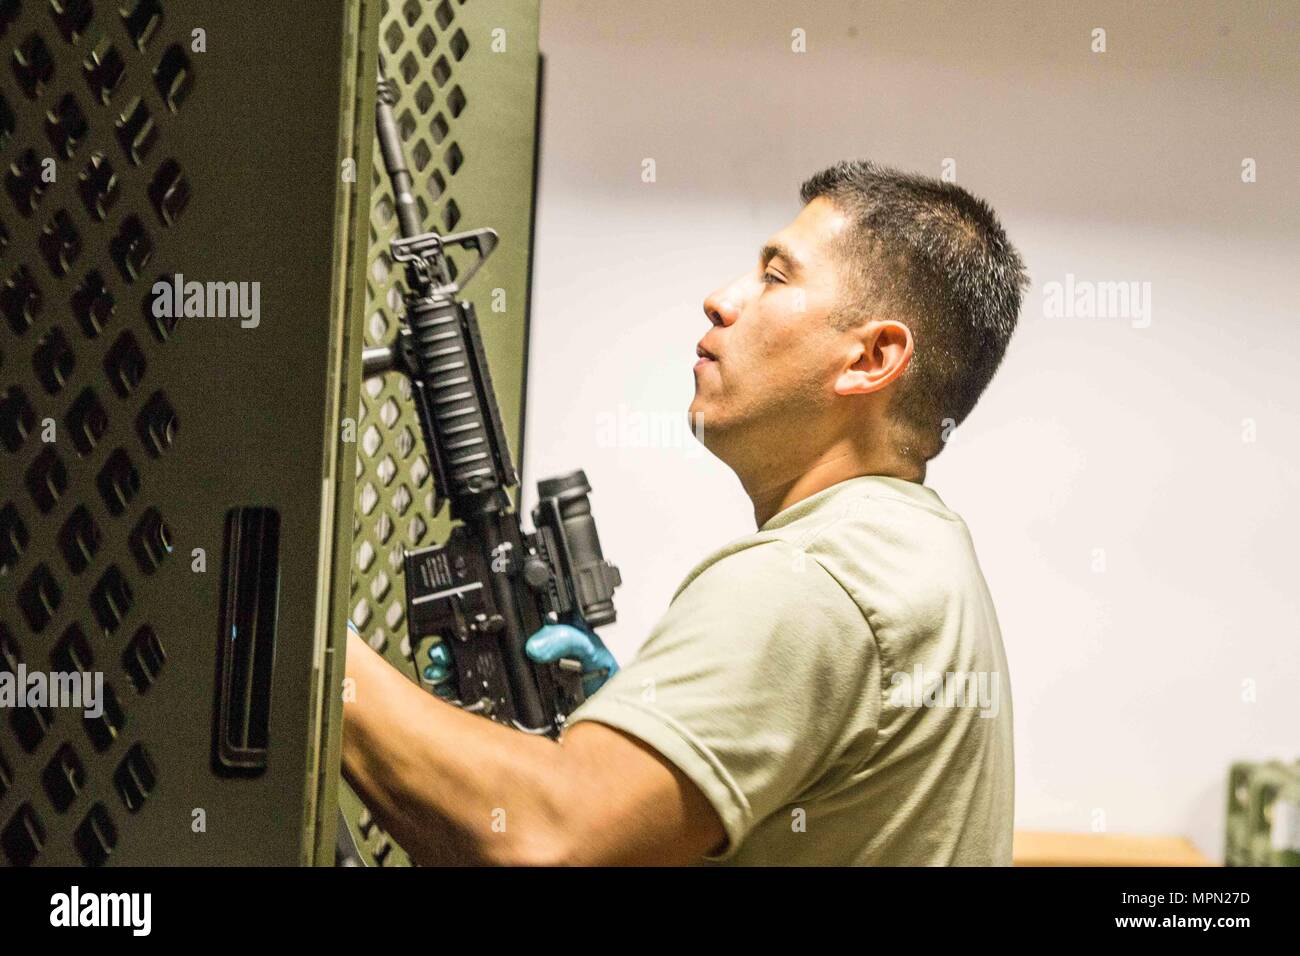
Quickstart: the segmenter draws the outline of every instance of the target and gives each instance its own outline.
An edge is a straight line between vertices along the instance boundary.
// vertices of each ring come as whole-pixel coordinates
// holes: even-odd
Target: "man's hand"
[[[638,739],[593,720],[569,726],[559,742],[513,730],[435,699],[391,666],[354,633],[348,640],[347,673],[353,692],[344,697],[343,772],[384,829],[421,865],[456,863],[612,865],[674,865],[694,862],[726,843],[722,820],[702,792],[680,769]]]
[[[575,659],[582,665],[583,689],[586,696],[591,697],[618,669],[617,662],[598,636],[592,631],[564,624],[543,626],[527,640],[525,649],[529,657],[536,663],[554,663],[564,658]]]
[[[568,625],[545,625],[528,639],[525,648],[527,654],[535,663],[555,663],[564,657],[576,660],[582,665],[584,694],[590,698],[619,668],[616,660],[597,635],[589,630]],[[444,644],[437,642],[430,647],[423,671],[423,678],[430,683],[438,696],[447,699],[455,697],[455,689],[451,682],[452,675],[450,655]],[[359,630],[349,618],[348,629],[360,636]]]

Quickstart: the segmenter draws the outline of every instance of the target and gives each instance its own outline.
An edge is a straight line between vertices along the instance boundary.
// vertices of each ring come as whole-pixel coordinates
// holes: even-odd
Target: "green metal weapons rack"
[[[500,234],[501,243],[468,290],[477,312],[506,431],[517,462],[521,459],[538,86],[538,11],[536,1],[394,2],[388,4],[377,34],[386,74],[401,93],[394,110],[404,142],[425,229],[444,233],[490,225]],[[449,529],[446,515],[430,521],[433,498],[429,462],[420,445],[420,432],[406,377],[391,375],[364,382],[357,424],[353,569],[350,614],[368,643],[414,679],[406,641],[402,551],[444,540]],[[391,344],[398,330],[404,278],[389,257],[389,242],[398,233],[392,198],[375,146],[364,325],[366,346]],[[372,821],[345,785],[341,801],[366,862],[389,866],[407,864],[407,857]]]

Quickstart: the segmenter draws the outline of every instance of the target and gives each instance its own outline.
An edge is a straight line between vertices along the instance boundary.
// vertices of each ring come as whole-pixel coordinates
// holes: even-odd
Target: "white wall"
[[[579,465],[587,470],[607,555],[623,568],[619,622],[605,633],[619,658],[630,657],[664,609],[680,577],[711,548],[753,530],[752,512],[734,476],[683,432],[705,293],[753,263],[760,242],[798,213],[798,182],[832,160],[863,156],[936,176],[945,157],[955,159],[958,181],[995,205],[1035,280],[1004,368],[927,480],[970,524],[999,609],[1012,672],[1017,742],[1017,826],[1087,832],[1101,812],[1108,832],[1186,834],[1214,858],[1221,854],[1226,766],[1236,758],[1300,755],[1300,602],[1296,597],[1300,436],[1296,270],[1300,260],[1300,190],[1296,187],[1299,6],[1294,3],[1216,9],[1213,5],[711,2],[626,3],[543,0],[541,44],[547,60],[525,459],[529,481]],[[1124,319],[1046,319],[1043,286],[1070,273],[1082,280],[1150,282],[1150,327]],[[638,413],[678,429],[670,447],[634,447]],[[1090,53],[1092,28],[1106,28],[1107,53]],[[807,53],[791,53],[791,29],[807,30]],[[1242,158],[1257,160],[1258,182],[1241,182]],[[642,159],[656,160],[657,182],[641,182]],[[1254,682],[1256,702],[1242,701],[1245,681]]]

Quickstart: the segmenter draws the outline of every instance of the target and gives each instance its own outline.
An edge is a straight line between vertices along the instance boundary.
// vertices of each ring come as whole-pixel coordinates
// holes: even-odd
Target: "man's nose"
[[[730,284],[714,291],[702,302],[705,315],[714,326],[729,326],[737,320],[744,305],[745,293],[743,286],[743,279],[737,279]]]

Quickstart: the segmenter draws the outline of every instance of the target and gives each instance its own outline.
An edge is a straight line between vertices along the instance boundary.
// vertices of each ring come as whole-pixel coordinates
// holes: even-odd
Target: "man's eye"
[[[774,273],[764,272],[762,279],[763,284],[779,284],[784,283],[784,279]]]

